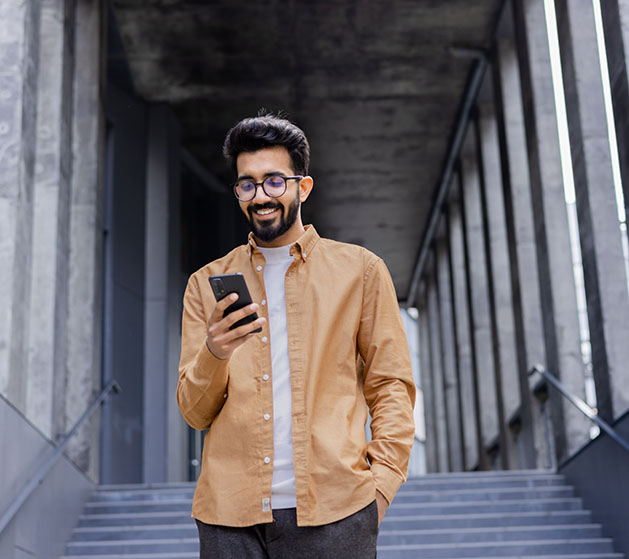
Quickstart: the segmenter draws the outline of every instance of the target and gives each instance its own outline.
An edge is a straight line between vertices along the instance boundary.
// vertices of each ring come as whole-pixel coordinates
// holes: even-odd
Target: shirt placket
[[[259,403],[253,421],[261,427],[257,430],[260,436],[256,437],[259,442],[256,460],[259,460],[260,482],[258,487],[259,495],[259,509],[262,513],[271,514],[271,491],[273,472],[273,427],[272,414],[273,406],[272,375],[269,318],[266,291],[264,281],[264,269],[266,264],[263,255],[252,248],[251,262],[256,275],[263,298],[260,302],[258,314],[266,318],[267,322],[263,327],[262,333],[257,335],[251,342],[258,344],[257,354],[263,356],[260,360],[258,369],[255,373],[258,385]]]
[[[308,478],[307,471],[308,465],[306,449],[307,445],[306,431],[305,427],[306,419],[304,385],[304,369],[302,340],[300,320],[302,319],[298,304],[301,281],[301,276],[305,273],[299,247],[295,244],[291,250],[291,255],[296,256],[295,260],[289,268],[285,278],[285,288],[287,323],[292,405],[292,423],[293,457],[296,489],[297,509],[298,518],[303,516],[309,508],[308,503]]]

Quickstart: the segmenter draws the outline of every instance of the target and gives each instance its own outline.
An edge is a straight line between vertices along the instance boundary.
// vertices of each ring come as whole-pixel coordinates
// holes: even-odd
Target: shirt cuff
[[[385,465],[375,463],[371,465],[371,472],[374,478],[376,484],[376,488],[385,498],[390,505],[395,495],[404,481],[398,475]]]
[[[216,373],[214,374],[224,372],[227,368],[230,359],[220,359],[212,353],[207,344],[207,339],[204,339],[203,348],[197,353],[197,362],[196,366],[204,370],[210,370]]]

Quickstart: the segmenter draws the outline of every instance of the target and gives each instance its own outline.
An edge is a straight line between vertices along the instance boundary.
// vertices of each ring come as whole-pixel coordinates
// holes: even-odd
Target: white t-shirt
[[[289,245],[275,248],[259,248],[266,260],[264,275],[271,347],[273,404],[273,419],[274,453],[271,504],[273,509],[292,508],[296,507],[296,493],[292,446],[292,407],[285,295],[285,275],[293,260]]]

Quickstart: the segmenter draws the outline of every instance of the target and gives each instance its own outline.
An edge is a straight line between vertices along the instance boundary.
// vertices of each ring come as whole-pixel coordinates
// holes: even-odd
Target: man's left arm
[[[364,361],[364,392],[371,416],[372,439],[366,447],[377,490],[383,496],[378,498],[380,518],[384,515],[383,505],[388,506],[399,488],[406,479],[409,458],[415,433],[413,410],[415,398],[415,388],[407,340],[394,287],[388,270],[382,259],[374,258],[367,266],[364,279],[363,303],[358,338],[358,349]]]

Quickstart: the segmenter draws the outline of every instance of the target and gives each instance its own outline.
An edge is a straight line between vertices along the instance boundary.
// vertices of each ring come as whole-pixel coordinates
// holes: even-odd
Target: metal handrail
[[[20,492],[0,518],[0,535],[4,530],[13,518],[38,485],[42,482],[66,447],[69,441],[86,419],[90,417],[97,407],[101,405],[110,395],[110,393],[117,393],[121,392],[121,388],[116,380],[112,380],[101,392],[99,396],[92,402],[66,435],[63,440],[55,449],[54,453],[44,461],[35,474]]]
[[[626,451],[629,452],[629,443],[622,438],[613,427],[612,427],[599,416],[596,409],[590,406],[580,398],[569,393],[561,382],[553,375],[546,370],[543,366],[538,364],[533,366],[528,373],[530,377],[536,372],[542,376],[546,380],[576,407],[580,411],[590,420],[595,423],[613,439],[618,444]]]

